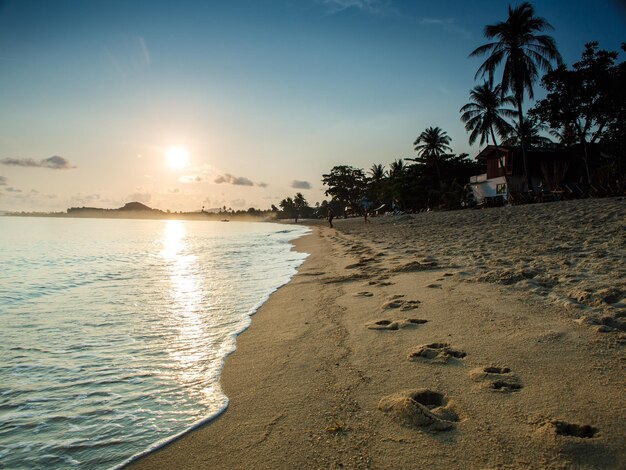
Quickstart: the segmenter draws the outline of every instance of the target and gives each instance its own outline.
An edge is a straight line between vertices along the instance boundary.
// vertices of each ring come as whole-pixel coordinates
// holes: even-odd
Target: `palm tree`
[[[382,190],[383,183],[386,176],[386,171],[383,164],[373,164],[369,171],[370,177],[370,181],[369,183],[374,199],[380,199]]]
[[[545,131],[545,126],[540,125],[535,121],[531,119],[526,119],[523,124],[523,132],[520,132],[520,127],[517,122],[511,129],[505,140],[503,141],[503,145],[512,146],[521,145],[522,139],[528,147],[548,147],[554,145],[554,142],[550,139],[540,134],[541,131]]]
[[[559,143],[563,146],[568,147],[576,143],[576,136],[573,124],[564,124],[558,129],[550,130],[550,134],[557,139]]]
[[[396,160],[390,164],[389,176],[393,178],[396,178],[402,175],[403,172],[405,171],[406,167],[402,159],[398,159]]]
[[[503,117],[515,117],[515,110],[503,106],[516,104],[512,95],[503,96],[500,85],[492,86],[488,81],[483,84],[476,86],[470,92],[471,101],[460,109],[462,121],[465,125],[466,130],[470,133],[469,144],[473,145],[480,136],[480,146],[489,142],[490,138],[500,159],[500,165],[503,169],[506,185],[510,188],[503,155],[500,154],[495,134],[495,130],[501,138],[506,137],[512,130],[512,126]]]
[[[420,134],[414,143],[414,148],[418,153],[421,158],[417,159],[407,159],[414,161],[424,161],[428,164],[434,166],[439,181],[441,181],[441,177],[438,162],[439,158],[447,152],[451,152],[451,148],[449,144],[451,140],[445,131],[438,127],[429,127]]]
[[[391,196],[392,202],[392,209],[404,208],[403,193],[403,188],[406,181],[406,173],[407,167],[402,159],[397,159],[391,163],[388,173],[388,182],[386,186],[386,191]]]
[[[304,210],[304,209],[308,207],[308,203],[302,194],[299,192],[295,195],[294,199],[288,198],[280,203],[281,207],[283,207],[283,202],[285,202],[284,210],[291,210],[295,219],[295,223],[297,223],[299,217]]]
[[[484,34],[487,38],[496,40],[476,48],[469,56],[472,57],[490,54],[477,71],[476,77],[488,75],[491,81],[499,65],[504,63],[501,82],[501,89],[502,93],[512,92],[517,106],[519,127],[524,128],[524,120],[522,108],[525,92],[531,100],[534,96],[533,85],[541,71],[551,70],[553,61],[561,65],[562,60],[554,40],[550,35],[536,33],[554,28],[544,18],[534,16],[534,7],[526,1],[514,8],[509,5],[507,21],[485,26]],[[529,189],[532,189],[528,167],[526,151],[526,143],[522,132],[521,143],[525,175]]]
[[[515,116],[516,112],[512,109],[503,107],[507,105],[514,105],[515,101],[512,95],[503,96],[500,84],[493,87],[488,81],[483,84],[476,86],[470,92],[470,102],[463,106],[460,111],[462,113],[461,119],[464,124],[467,131],[470,132],[469,143],[472,146],[480,136],[480,145],[487,143],[491,140],[496,147],[497,145],[495,134],[496,131],[501,138],[508,135],[512,129],[511,124],[504,119],[504,117],[511,118]]]
[[[384,165],[380,164],[373,164],[370,169],[369,172],[372,180],[377,183],[380,183],[382,180],[386,175],[386,170],[384,169]]]

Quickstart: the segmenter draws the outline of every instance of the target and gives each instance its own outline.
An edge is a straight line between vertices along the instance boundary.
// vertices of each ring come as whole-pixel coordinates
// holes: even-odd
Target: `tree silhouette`
[[[380,164],[373,164],[370,169],[369,172],[370,177],[368,182],[369,188],[371,195],[374,199],[380,199],[382,196],[383,188],[385,179],[387,175],[384,165]]]
[[[422,132],[414,142],[415,149],[420,157],[416,159],[406,159],[413,161],[425,163],[434,167],[439,180],[441,180],[441,175],[438,161],[441,156],[452,151],[449,145],[451,140],[445,131],[438,127],[429,127]]]
[[[558,140],[558,142],[561,146],[568,147],[576,143],[576,135],[572,124],[565,124],[559,128],[551,129],[550,132],[551,135]]]
[[[500,138],[505,138],[512,130],[512,126],[503,117],[515,117],[515,111],[504,106],[514,104],[514,99],[511,95],[503,96],[500,85],[492,86],[488,81],[475,87],[470,91],[470,102],[461,108],[461,120],[465,125],[466,130],[470,133],[469,142],[472,146],[480,136],[480,145],[487,143],[491,139],[500,159],[500,165],[503,170],[507,188],[510,188],[503,155],[499,151],[496,136],[496,130]]]
[[[371,179],[376,182],[380,182],[384,179],[386,175],[386,172],[383,164],[373,164],[370,169],[369,172]]]
[[[503,64],[501,83],[502,93],[512,92],[516,102],[518,114],[518,124],[520,129],[524,129],[524,118],[522,108],[525,92],[530,99],[534,98],[533,85],[537,79],[540,71],[548,71],[552,69],[552,61],[560,65],[562,61],[555,42],[551,36],[537,33],[554,28],[545,19],[535,16],[534,8],[530,3],[525,2],[514,8],[509,5],[507,21],[485,26],[484,33],[486,38],[496,40],[476,48],[469,57],[490,55],[477,70],[476,77],[488,75],[491,82],[498,67]],[[533,188],[529,173],[524,133],[520,133],[525,175],[529,190]]]
[[[303,193],[297,192],[293,200],[295,208],[297,212],[302,212],[304,209],[308,207],[308,203],[302,194]]]
[[[480,136],[480,145],[483,145],[491,140],[493,144],[497,146],[496,133],[502,138],[508,135],[512,128],[511,124],[503,118],[513,118],[516,113],[513,109],[504,107],[507,105],[514,105],[515,101],[511,95],[503,96],[500,84],[493,87],[487,81],[484,84],[476,86],[470,92],[470,102],[463,106],[460,111],[462,113],[461,120],[465,125],[466,130],[470,133],[469,140],[469,144],[473,145]]]
[[[403,160],[402,159],[398,159],[394,161],[393,161],[390,166],[389,175],[390,177],[395,178],[401,176],[404,171],[405,171],[406,167]]]
[[[618,67],[614,64],[618,56],[617,52],[598,49],[598,42],[593,41],[586,44],[580,61],[573,64],[571,70],[563,65],[545,75],[542,79],[542,85],[548,93],[546,97],[538,102],[529,114],[536,116],[543,122],[549,124],[552,129],[570,129],[582,147],[587,180],[591,180],[589,164],[589,146],[599,142],[607,133],[610,123],[617,120],[617,111],[623,104],[615,92],[625,85],[617,81]]]
[[[530,118],[525,120],[523,124],[523,132],[520,131],[520,127],[518,123],[515,123],[509,134],[503,142],[503,145],[510,146],[514,146],[521,145],[522,139],[523,137],[525,143],[530,147],[542,147],[553,146],[554,142],[547,137],[541,135],[540,132],[546,130],[545,126],[539,123],[534,119]]]
[[[338,202],[344,206],[349,206],[353,208],[357,207],[359,201],[365,192],[366,184],[366,176],[362,169],[344,165],[340,165],[332,168],[329,174],[322,174],[322,183],[329,187],[325,192],[326,195],[332,196],[333,200]]]

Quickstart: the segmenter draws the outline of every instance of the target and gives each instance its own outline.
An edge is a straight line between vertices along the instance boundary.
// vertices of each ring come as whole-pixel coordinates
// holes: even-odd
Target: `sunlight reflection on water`
[[[171,301],[168,311],[169,316],[168,320],[176,334],[175,339],[168,342],[167,351],[171,358],[179,364],[175,367],[176,377],[182,385],[194,385],[200,383],[206,373],[204,365],[206,354],[202,348],[198,348],[198,342],[204,338],[205,323],[201,316],[202,307],[206,306],[197,262],[198,256],[189,253],[189,247],[186,240],[187,232],[185,224],[180,221],[167,221],[164,227],[162,239],[163,249],[160,254],[166,260],[169,277],[169,284],[168,295]],[[214,391],[210,388],[203,388],[203,401],[206,405],[214,401]]]

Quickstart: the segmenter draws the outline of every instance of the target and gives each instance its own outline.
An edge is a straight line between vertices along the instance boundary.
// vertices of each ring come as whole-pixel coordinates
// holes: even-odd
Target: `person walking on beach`
[[[333,227],[332,221],[334,217],[334,212],[333,210],[329,205],[328,210],[328,219],[330,227],[330,228],[334,228]]]

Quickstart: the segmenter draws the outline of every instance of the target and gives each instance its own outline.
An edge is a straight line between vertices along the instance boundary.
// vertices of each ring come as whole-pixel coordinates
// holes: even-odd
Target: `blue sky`
[[[484,25],[506,19],[507,1],[297,0],[161,1],[13,0],[0,3],[0,163],[0,210],[63,210],[70,206],[117,207],[132,199],[163,209],[192,210],[202,207],[265,208],[300,190],[311,203],[324,198],[320,175],[338,163],[364,167],[412,155],[412,140],[427,126],[440,126],[450,134],[454,151],[475,154],[478,147],[470,148],[457,111],[467,100],[480,61],[466,56],[485,41],[481,33]],[[585,42],[598,39],[602,47],[616,51],[626,38],[626,12],[618,1],[534,1],[536,12],[554,25],[553,35],[567,64],[577,61]],[[168,168],[164,155],[171,146],[185,146],[189,155],[188,167]],[[60,156],[65,163],[56,166],[46,163],[51,156]]]

